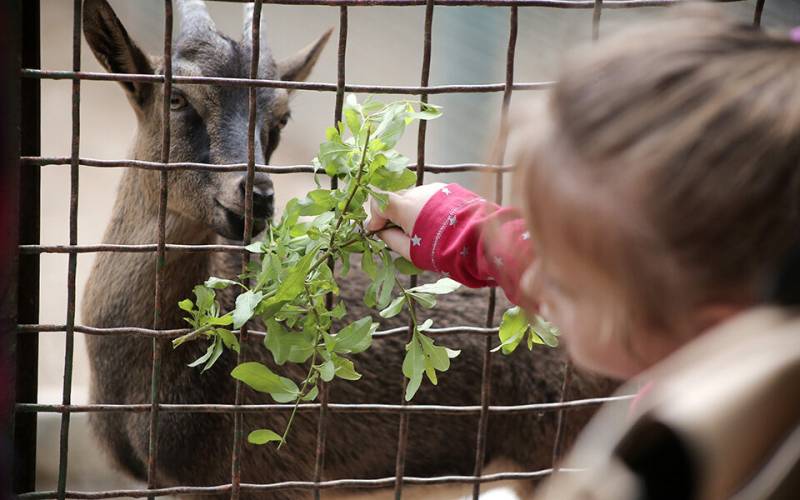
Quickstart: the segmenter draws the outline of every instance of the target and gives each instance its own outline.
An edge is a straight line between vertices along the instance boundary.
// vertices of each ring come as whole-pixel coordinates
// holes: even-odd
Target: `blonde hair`
[[[709,6],[675,8],[672,18],[627,30],[571,57],[564,67],[543,113],[535,113],[514,135],[528,137],[517,153],[517,162],[523,165],[525,203],[534,230],[550,224],[578,251],[589,251],[623,296],[627,315],[656,327],[675,323],[695,306],[719,302],[752,303],[760,300],[760,292],[789,248],[800,239],[800,46],[784,34],[769,34],[750,25],[731,21]]]

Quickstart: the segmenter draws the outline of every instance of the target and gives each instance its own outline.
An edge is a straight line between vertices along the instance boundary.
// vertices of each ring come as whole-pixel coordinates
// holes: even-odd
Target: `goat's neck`
[[[104,238],[106,243],[127,244],[150,244],[158,242],[158,218],[159,176],[157,172],[131,169],[123,175],[111,219]],[[108,286],[107,293],[112,294],[118,293],[128,296],[127,306],[121,315],[141,326],[146,326],[152,320],[152,313],[147,314],[141,308],[153,310],[156,267],[156,258],[153,252],[142,253],[124,253],[108,254],[97,262],[97,271],[102,277],[100,281]],[[163,324],[163,328],[176,328],[185,326],[176,305],[178,301],[191,296],[192,288],[212,275],[228,275],[230,257],[211,252],[195,252],[167,251],[165,264],[162,268]],[[190,244],[211,244],[217,242],[217,236],[199,223],[167,210],[165,232],[165,243]]]
[[[158,210],[160,194],[159,172],[131,169],[125,172],[121,181],[111,220],[105,236],[109,242],[144,243],[154,243],[158,241]],[[214,242],[216,238],[213,232],[199,223],[189,218],[168,210],[166,214],[165,239],[166,243],[191,244],[209,244]]]

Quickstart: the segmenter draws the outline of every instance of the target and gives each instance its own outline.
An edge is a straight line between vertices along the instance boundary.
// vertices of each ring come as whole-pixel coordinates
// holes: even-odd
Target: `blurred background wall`
[[[350,9],[346,76],[349,83],[418,86],[421,63],[424,7],[355,7]],[[500,83],[505,80],[505,57],[508,34],[508,8],[439,7],[435,8],[431,84]],[[444,106],[445,115],[428,126],[427,161],[431,163],[485,162],[496,133],[502,94],[432,95],[430,102]],[[516,82],[552,80],[565,51],[591,39],[591,10],[520,8],[515,77]],[[80,156],[105,159],[129,158],[128,145],[135,132],[135,118],[117,83],[84,81],[81,85],[82,99]],[[294,96],[291,119],[272,164],[308,164],[333,117],[335,94],[299,91]],[[338,25],[338,8],[265,5],[263,16],[267,40],[277,59],[291,55],[327,29]],[[68,490],[84,490],[136,486],[109,468],[88,432],[85,414],[74,414],[71,426]],[[80,244],[100,243],[122,170],[81,167],[78,231]],[[70,81],[42,80],[42,156],[69,156],[70,147]],[[42,68],[52,70],[71,69],[72,1],[66,0],[41,0]],[[69,166],[47,166],[42,168],[42,244],[68,244]],[[157,53],[162,49],[163,0],[110,0],[133,38],[148,52]],[[65,324],[67,255],[42,254],[41,261],[41,323]],[[60,404],[64,353],[64,333],[40,334],[39,402]],[[58,436],[60,421],[57,414],[40,414],[39,419],[37,489],[55,489],[58,463]],[[799,0],[767,0],[763,24],[768,27],[783,28],[800,24]],[[73,403],[88,403],[88,366],[82,334],[75,335]],[[662,14],[663,9],[604,10],[600,37],[638,20]],[[240,32],[241,5],[234,3],[210,3],[210,11],[220,29],[237,38]],[[309,176],[274,176],[279,207],[312,183]],[[336,33],[309,80],[323,82],[336,82]],[[79,254],[77,275],[78,325],[82,291],[94,258],[93,254]],[[726,11],[743,19],[752,19],[755,0],[723,6]],[[398,149],[415,159],[416,130],[410,128]],[[490,180],[474,174],[447,177],[478,189]],[[84,40],[82,56],[84,71],[102,71]],[[512,107],[533,93],[514,93]],[[443,180],[429,174],[427,180]]]

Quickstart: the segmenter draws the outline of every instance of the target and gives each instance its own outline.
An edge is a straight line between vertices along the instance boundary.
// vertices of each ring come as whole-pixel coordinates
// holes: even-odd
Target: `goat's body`
[[[158,428],[158,480],[160,486],[229,484],[234,416],[220,413],[177,413],[161,411]],[[129,326],[152,327],[155,262],[152,254],[101,254],[88,282],[84,313],[87,324],[98,327]],[[399,414],[328,413],[324,479],[393,477],[399,425]],[[410,417],[405,473],[410,476],[472,475],[478,427],[478,415],[414,415]],[[143,338],[90,336],[87,340],[92,368],[92,400],[98,403],[150,403],[152,342]],[[563,373],[563,358],[558,351],[538,346],[532,353],[523,348],[510,357],[494,354],[491,403],[502,405],[558,401]],[[185,367],[207,347],[200,341],[175,349],[165,346],[161,367],[159,399],[162,404],[233,404],[234,380],[228,375],[235,365],[235,356],[227,351],[208,373]],[[242,482],[255,483],[313,479],[318,418],[317,411],[298,413],[285,447],[243,445]],[[527,470],[550,466],[556,413],[491,415],[488,428],[485,460],[507,458]],[[364,377],[356,382],[336,381],[331,387],[330,402],[398,404],[402,397],[402,362],[406,337],[402,335],[373,341],[373,348],[353,359]],[[190,295],[192,287],[211,275],[233,278],[242,266],[238,254],[169,252],[165,272],[163,328],[182,328],[184,323],[176,302]],[[441,343],[463,351],[436,387],[424,382],[413,402],[418,404],[479,405],[484,336],[461,335],[443,337]],[[120,466],[139,479],[145,479],[149,442],[149,413],[100,413],[92,415],[95,431]],[[485,291],[467,290],[442,299],[434,314],[437,326],[480,325],[485,321],[487,298]],[[106,235],[107,243],[141,243],[154,240],[155,227],[144,231],[136,205],[121,201],[125,217],[115,216]],[[360,302],[367,283],[356,269],[340,282],[351,319],[373,313]],[[167,242],[196,244],[213,242],[216,237],[169,214]],[[275,367],[270,355],[256,338],[249,339],[245,351],[247,359],[261,361],[281,373],[300,379],[304,369],[290,365]],[[265,427],[281,431],[287,422],[288,412],[245,414],[244,431]],[[607,394],[611,388],[607,382],[576,376],[572,396],[589,397]],[[269,397],[244,387],[245,404],[272,403]],[[304,498],[308,491],[293,490],[263,495],[275,499]],[[569,417],[567,435],[572,436],[588,415]],[[124,179],[120,197],[129,195],[133,174]],[[218,294],[225,307],[234,301],[231,293]],[[404,325],[403,317],[383,322],[386,327]],[[498,312],[508,304],[499,301]]]

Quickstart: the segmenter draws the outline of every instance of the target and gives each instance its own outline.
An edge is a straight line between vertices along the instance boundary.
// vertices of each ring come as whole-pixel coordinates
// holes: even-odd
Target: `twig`
[[[186,342],[191,341],[195,339],[205,332],[214,328],[214,325],[207,324],[185,335],[175,339],[172,342],[173,348],[177,348],[182,344]]]
[[[290,416],[280,442],[278,444],[277,449],[279,450],[285,442],[299,406],[300,402],[305,395],[314,367],[317,355],[317,349],[321,334],[321,330],[317,327],[314,343],[315,346],[311,361],[307,375],[304,380]],[[304,283],[304,289],[310,301],[313,302],[313,298],[307,284]],[[317,319],[316,325],[320,325],[320,319],[312,303],[311,311]]]

